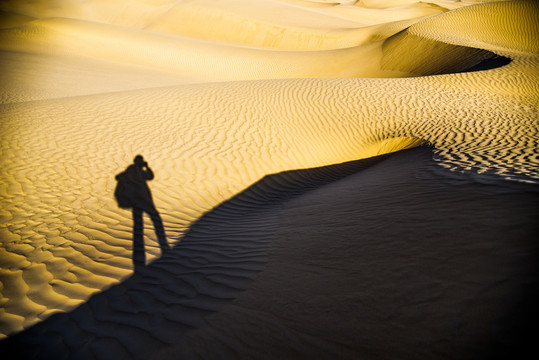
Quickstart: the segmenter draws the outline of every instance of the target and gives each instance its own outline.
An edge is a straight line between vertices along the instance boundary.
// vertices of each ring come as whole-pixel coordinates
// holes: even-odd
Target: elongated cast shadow
[[[236,297],[239,291],[244,290],[265,264],[270,231],[266,228],[253,227],[249,222],[254,221],[262,213],[270,213],[275,205],[323,185],[342,178],[378,163],[391,155],[383,155],[377,157],[319,168],[293,171],[267,176],[238,195],[220,205],[194,223],[178,244],[164,253],[162,257],[145,267],[141,266],[140,243],[135,241],[134,262],[137,267],[135,273],[125,281],[93,296],[85,303],[68,313],[58,313],[31,327],[0,342],[0,352],[13,354],[15,360],[32,358],[49,359],[69,358],[74,359],[98,359],[121,358],[147,359],[151,354],[169,344],[176,344],[185,332],[200,325],[205,315],[215,311]],[[139,189],[137,194],[120,191],[119,205],[125,207],[134,204],[125,202],[124,196],[128,196],[138,204],[146,202],[152,196]],[[137,209],[134,236],[135,240],[140,236],[139,217]]]

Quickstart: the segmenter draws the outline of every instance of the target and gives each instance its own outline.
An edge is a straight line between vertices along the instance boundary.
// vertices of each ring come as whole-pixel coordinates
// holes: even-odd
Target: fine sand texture
[[[213,1],[118,0],[58,1],[53,7],[45,0],[32,2],[5,1],[0,6],[0,138],[0,332],[2,353],[17,357],[92,359],[125,358],[356,358],[377,359],[492,358],[526,346],[535,333],[522,331],[536,313],[529,305],[536,295],[539,158],[539,7],[532,1],[473,2],[392,0],[376,1],[231,0]],[[136,154],[142,154],[156,176],[150,183],[151,199],[162,220],[170,249],[166,254],[148,213],[140,225],[131,211],[119,207],[114,198],[117,175],[131,165]],[[146,259],[136,262],[134,241],[143,224]]]

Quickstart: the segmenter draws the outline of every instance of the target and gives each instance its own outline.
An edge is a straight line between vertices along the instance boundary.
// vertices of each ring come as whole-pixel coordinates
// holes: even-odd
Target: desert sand
[[[539,7],[532,1],[475,2],[391,0],[379,1],[225,0],[221,1],[93,0],[82,2],[65,0],[57,3],[8,1],[1,3],[0,50],[1,83],[0,232],[0,349],[11,358],[110,359],[114,358],[207,359],[263,358],[470,359],[508,356],[532,343],[536,333],[527,329],[536,316],[538,207]],[[145,266],[133,270],[133,214],[114,202],[115,176],[126,168],[137,154],[143,154],[156,176],[149,185],[171,249],[163,255],[149,216],[144,217]]]

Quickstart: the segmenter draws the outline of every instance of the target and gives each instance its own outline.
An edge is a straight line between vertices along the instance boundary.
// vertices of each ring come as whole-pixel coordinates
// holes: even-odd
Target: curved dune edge
[[[171,36],[101,24],[69,19],[45,19],[34,21],[18,28],[4,30],[0,37],[0,44],[2,48],[11,52],[31,51],[48,57],[83,56],[110,62],[124,62],[133,66],[147,67],[152,71],[168,71],[175,77],[207,82],[288,78],[343,77],[404,77],[419,74],[403,71],[397,71],[383,64],[383,56],[387,55],[387,49],[383,49],[384,42],[379,41],[347,47],[341,47],[324,50],[323,46],[312,47],[307,51],[289,51],[248,48],[184,37]],[[461,47],[459,53],[440,52],[430,61],[434,71],[422,75],[449,72],[443,68],[436,71],[437,59],[451,63],[459,72],[468,68],[468,64],[459,65],[462,60],[480,62],[485,56],[476,59],[478,50]],[[354,41],[354,34],[341,34],[338,38]],[[398,32],[400,28],[388,31],[388,36]],[[399,53],[399,56],[405,55],[405,59],[414,55]],[[308,39],[316,36],[307,33]],[[440,53],[445,55],[446,59]]]
[[[484,72],[408,79],[320,79],[276,80],[182,86],[28,103],[3,105],[0,129],[2,139],[1,180],[2,237],[3,333],[18,331],[59,309],[67,310],[131,274],[131,214],[116,208],[111,196],[114,185],[113,176],[130,163],[134,154],[143,153],[159,176],[151,186],[169,234],[179,235],[203,213],[236,194],[266,174],[285,170],[326,165],[355,159],[378,152],[380,147],[399,145],[383,142],[393,138],[419,138],[431,142],[438,150],[441,164],[451,169],[473,173],[480,179],[499,178],[535,183],[539,180],[537,121],[537,55],[526,50],[519,54],[511,50],[515,59],[509,66]],[[153,234],[148,233],[147,243],[152,260],[160,255]],[[443,15],[429,20],[433,28],[443,19]],[[474,17],[483,8],[475,6]]]
[[[306,7],[286,6],[286,2],[259,1],[255,4],[235,1],[229,1],[221,3],[191,3],[179,4],[144,29],[170,34],[241,45],[286,50],[324,50],[353,47],[366,44],[386,38],[423,18],[444,12],[444,8],[417,4],[407,9],[384,10],[363,9],[351,6],[334,6],[337,4],[323,4],[323,11],[308,11],[311,3],[307,3]],[[211,27],[200,27],[201,22],[213,23]]]
[[[420,76],[447,74],[470,71],[476,66],[496,58],[495,54],[489,51],[483,49],[466,47],[428,39],[425,37],[414,35],[411,30],[407,29],[391,37],[383,42],[382,50],[383,54],[380,65],[383,70],[387,70]],[[502,65],[509,63],[511,59],[503,57]],[[431,60],[436,58],[436,62]],[[411,57],[409,54],[415,54]]]
[[[342,2],[328,3],[292,0],[259,0],[256,4],[248,0],[223,0],[210,2],[202,0],[189,1],[167,0],[149,0],[126,2],[122,0],[112,0],[105,2],[98,0],[88,0],[81,3],[77,1],[57,2],[51,7],[50,1],[34,1],[32,5],[13,1],[5,5],[4,9],[27,16],[38,18],[63,17],[133,28],[150,28],[155,26],[167,29],[188,29],[200,35],[211,33],[216,36],[222,36],[209,29],[189,29],[196,18],[201,21],[214,20],[226,33],[230,30],[229,26],[240,27],[244,30],[250,30],[252,25],[256,25],[261,32],[269,30],[269,26],[276,28],[310,29],[317,32],[319,28],[340,28],[391,22],[421,17],[443,12],[448,8],[469,5],[451,2],[437,1],[444,6],[413,1],[396,7],[394,0],[392,5],[379,7],[363,6],[361,2]],[[169,23],[178,21],[186,24],[182,25]]]
[[[4,139],[2,166],[2,178],[6,179],[2,202],[5,218],[2,238],[9,239],[4,257],[13,265],[2,270],[4,283],[10,283],[5,310],[16,315],[4,326],[8,334],[55,310],[69,308],[131,274],[131,221],[129,212],[117,209],[111,195],[114,187],[114,176],[130,163],[134,153],[144,153],[158,177],[151,187],[169,236],[177,236],[202,214],[267,174],[289,169],[326,165],[358,158],[377,154],[384,138],[412,135],[430,142],[459,160],[474,161],[488,169],[506,165],[505,157],[512,157],[511,170],[535,177],[537,169],[528,159],[533,150],[527,147],[536,141],[534,120],[529,118],[521,97],[512,98],[470,93],[465,99],[458,88],[453,92],[446,86],[441,93],[414,97],[410,94],[431,93],[433,78],[417,78],[408,80],[383,79],[361,80],[348,79],[282,80],[254,82],[188,86],[28,103],[5,105],[3,111],[9,121],[3,122],[2,135]],[[439,106],[448,102],[448,97],[459,99],[462,108],[470,112],[455,119],[453,109]],[[154,234],[146,232],[150,260],[160,255]],[[33,271],[47,281],[33,285],[32,293],[27,293],[27,279]],[[478,121],[481,111],[489,111],[498,116]],[[451,77],[452,82],[476,75],[469,73]],[[199,112],[203,107],[216,115],[208,127],[208,112]],[[81,183],[74,182],[69,174],[80,174]],[[32,148],[15,146],[32,142]],[[269,118],[268,103],[275,112]],[[404,107],[402,96],[403,92],[408,94]],[[210,102],[218,93],[220,102]],[[72,123],[73,116],[85,121]],[[36,222],[27,223],[30,213]],[[58,137],[75,140],[58,142]],[[317,98],[325,102],[311,102]]]

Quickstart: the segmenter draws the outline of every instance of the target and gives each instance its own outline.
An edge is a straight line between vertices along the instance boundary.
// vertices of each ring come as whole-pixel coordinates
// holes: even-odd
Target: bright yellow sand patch
[[[343,49],[354,41],[365,42],[366,31],[352,27],[355,15],[341,16],[355,4],[344,4],[335,12],[332,6],[303,6],[297,2],[264,1],[275,10],[295,7],[300,29],[314,24],[322,17],[332,19],[331,28],[336,29],[340,18],[344,26],[330,36],[319,30],[305,31],[309,51],[258,49],[218,42],[248,43],[254,47],[265,47],[261,40],[240,38],[245,26],[262,23],[266,12],[223,14],[223,8],[209,9],[206,2],[199,2],[205,16],[215,16],[223,26],[242,17],[247,22],[223,29],[223,39],[201,30],[210,41],[140,30],[175,12],[166,1],[146,2],[138,7],[113,9],[116,2],[90,1],[85,4],[61,7],[53,16],[76,14],[72,19],[46,18],[1,31],[0,46],[14,64],[19,58],[29,69],[34,62],[47,73],[41,90],[24,94],[34,81],[19,82],[27,73],[24,66],[13,72],[2,96],[0,135],[3,140],[0,146],[1,269],[0,278],[2,285],[0,332],[5,335],[24,329],[55,310],[69,310],[91,295],[131,275],[132,223],[130,212],[119,209],[113,200],[114,176],[126,167],[136,153],[144,154],[157,176],[150,185],[171,242],[179,237],[196,218],[268,174],[291,169],[328,165],[410,147],[426,139],[436,147],[444,167],[528,182],[538,182],[538,106],[537,51],[530,40],[536,30],[533,23],[535,7],[519,3],[501,3],[466,7],[429,18],[390,40],[393,44],[412,39],[418,47],[406,60],[408,64],[435,40],[457,45],[473,45],[515,58],[507,67],[482,72],[408,78],[364,79],[356,77],[410,76],[410,69],[382,69],[383,47],[390,42],[374,42]],[[376,33],[384,38],[401,29],[393,24],[383,25],[383,10],[377,9]],[[150,260],[159,256],[159,248],[149,222],[145,234]],[[303,30],[291,30],[292,17],[281,19],[290,39],[283,42],[290,46]],[[432,7],[415,6],[413,16],[432,15]],[[445,60],[444,44],[431,64]],[[455,62],[469,52],[448,54]],[[101,81],[92,81],[90,73],[101,72]],[[69,76],[61,73],[63,63],[74,73]],[[163,27],[172,32],[178,30],[167,20]],[[389,10],[388,23],[395,21],[395,10]],[[64,86],[46,84],[57,77]],[[394,1],[396,7],[413,3]],[[103,18],[108,24],[91,22]],[[147,14],[139,19],[133,14]],[[266,35],[270,25],[264,24]]]

